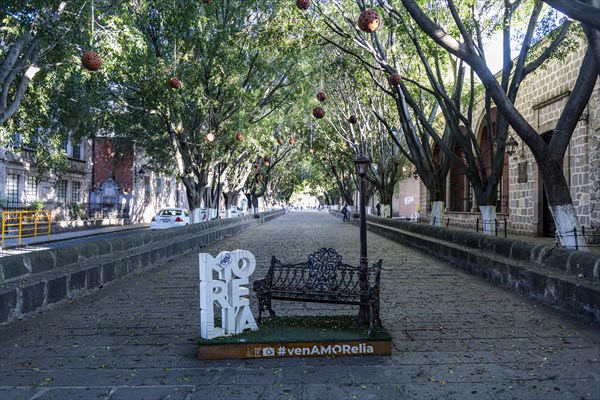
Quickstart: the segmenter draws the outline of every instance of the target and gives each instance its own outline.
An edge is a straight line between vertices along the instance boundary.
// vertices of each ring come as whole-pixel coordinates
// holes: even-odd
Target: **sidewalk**
[[[302,358],[283,359],[200,361],[195,358],[196,340],[199,335],[199,318],[197,257],[183,257],[158,268],[107,286],[88,296],[0,329],[0,399],[180,399],[185,400],[216,399],[449,399],[472,400],[537,399],[600,399],[600,328],[505,291],[443,263],[368,232],[368,249],[371,260],[383,258],[382,287],[382,320],[393,336],[394,351],[391,357]],[[359,258],[358,229],[326,213],[289,213],[270,222],[204,248],[203,252],[215,255],[224,250],[247,249],[257,257],[257,269],[249,282],[264,276],[273,255],[285,262],[306,261],[306,256],[322,247],[334,247],[344,258],[344,262],[357,263]],[[352,308],[329,305],[273,301],[273,306],[278,315],[307,315],[357,312]],[[251,291],[251,306],[256,311],[254,296]]]

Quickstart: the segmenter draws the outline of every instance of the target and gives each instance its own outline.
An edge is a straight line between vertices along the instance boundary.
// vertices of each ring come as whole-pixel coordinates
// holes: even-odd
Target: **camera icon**
[[[271,347],[266,347],[268,348],[263,348],[263,356],[266,357],[271,357],[275,355],[275,349]]]

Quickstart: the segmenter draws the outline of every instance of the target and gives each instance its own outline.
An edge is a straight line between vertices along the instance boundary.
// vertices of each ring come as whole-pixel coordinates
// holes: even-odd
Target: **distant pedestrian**
[[[344,222],[348,220],[348,208],[346,204],[342,209],[341,211],[343,215],[343,220]]]
[[[376,204],[377,216],[381,216],[381,207],[380,203],[378,203]]]

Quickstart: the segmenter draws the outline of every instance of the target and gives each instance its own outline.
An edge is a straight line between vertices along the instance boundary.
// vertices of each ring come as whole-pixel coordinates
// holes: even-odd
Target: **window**
[[[78,143],[72,146],[72,158],[80,160],[82,159],[81,156],[81,147],[82,143],[80,140]]]
[[[72,183],[71,202],[74,203],[80,203],[80,195],[81,183],[77,181],[73,181]]]
[[[61,180],[57,183],[56,187],[57,197],[58,202],[65,203],[66,203],[67,197],[67,181],[65,180]]]
[[[14,133],[12,136],[12,138],[11,145],[14,147],[20,147],[22,143],[22,135],[18,133]]]
[[[150,194],[151,190],[150,183],[150,178],[148,177],[144,177],[144,199],[147,203],[150,199]]]
[[[26,194],[27,202],[29,202],[33,201],[37,199],[37,193],[38,185],[37,178],[33,176],[29,176],[27,177],[26,190]]]
[[[6,201],[8,207],[19,207],[19,186],[20,176],[17,174],[11,174],[7,174],[6,197],[7,195]]]
[[[61,143],[61,149],[63,149],[68,156],[68,140],[62,140]]]
[[[156,193],[159,194],[162,192],[162,180],[161,178],[157,178],[156,181]]]

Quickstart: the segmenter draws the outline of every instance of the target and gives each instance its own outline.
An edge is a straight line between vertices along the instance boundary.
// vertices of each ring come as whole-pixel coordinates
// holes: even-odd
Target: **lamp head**
[[[357,169],[358,175],[363,179],[366,175],[368,166],[369,166],[371,162],[369,158],[365,156],[362,155],[357,157],[354,161],[355,164]]]
[[[506,153],[510,156],[511,156],[516,152],[518,145],[518,144],[515,139],[514,139],[511,135],[506,143]]]

